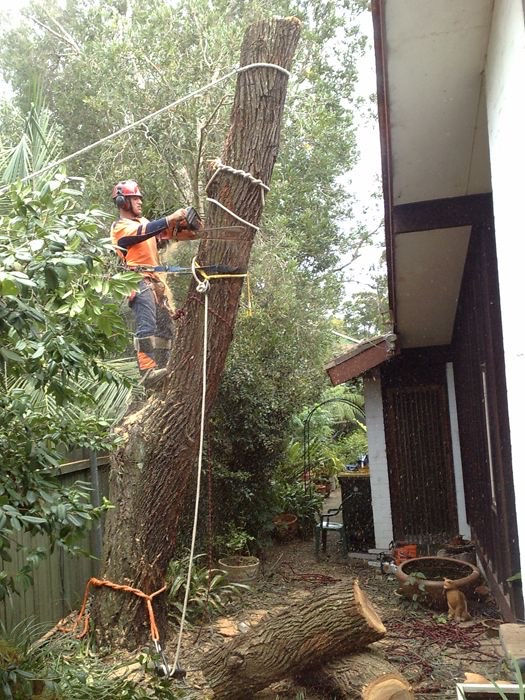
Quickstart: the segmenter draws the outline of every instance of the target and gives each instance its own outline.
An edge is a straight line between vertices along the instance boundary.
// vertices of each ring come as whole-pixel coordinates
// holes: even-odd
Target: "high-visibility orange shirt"
[[[142,242],[129,246],[126,254],[117,247],[121,238],[131,236],[136,236],[140,227],[142,227],[141,231],[144,232],[146,225],[150,222],[147,218],[142,217],[133,219],[121,218],[112,224],[111,229],[111,240],[119,257],[125,261],[127,266],[131,267],[147,265],[148,266],[155,266],[160,265],[156,237],[153,236]]]

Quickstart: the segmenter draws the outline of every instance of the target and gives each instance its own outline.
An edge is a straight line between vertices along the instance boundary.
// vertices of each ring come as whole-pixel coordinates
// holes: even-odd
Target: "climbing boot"
[[[167,374],[167,368],[153,368],[141,372],[141,383],[147,388],[151,388],[157,385]]]

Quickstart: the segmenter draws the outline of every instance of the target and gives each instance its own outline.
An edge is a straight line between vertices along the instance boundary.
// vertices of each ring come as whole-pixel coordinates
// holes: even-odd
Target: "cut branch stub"
[[[380,619],[356,580],[353,585],[343,584],[323,588],[304,601],[298,603],[285,612],[265,620],[248,632],[233,639],[208,654],[202,670],[216,697],[232,700],[244,698],[278,680],[298,673],[309,667],[322,665],[324,661],[356,651],[383,637],[386,631]]]

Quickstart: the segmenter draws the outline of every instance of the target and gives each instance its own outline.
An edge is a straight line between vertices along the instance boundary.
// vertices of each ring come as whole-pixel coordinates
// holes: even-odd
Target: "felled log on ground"
[[[321,588],[310,597],[295,604],[288,610],[265,620],[245,634],[241,635],[211,651],[206,657],[202,670],[216,698],[245,699],[255,692],[284,677],[297,674],[308,667],[321,665],[326,661],[357,651],[382,638],[387,631],[356,580],[352,585],[342,584]]]
[[[396,668],[381,656],[376,650],[366,650],[356,654],[337,658],[302,674],[301,681],[328,689],[335,694],[341,700],[413,700],[414,695],[407,680],[398,672]]]

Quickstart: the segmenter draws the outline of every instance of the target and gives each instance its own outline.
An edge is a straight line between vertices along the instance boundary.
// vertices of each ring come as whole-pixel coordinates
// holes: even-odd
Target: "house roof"
[[[492,13],[493,0],[387,0],[372,0],[376,57],[385,213],[385,223],[390,305],[401,347],[448,344],[451,340],[458,296],[471,230],[469,221],[449,221],[440,226],[439,217],[420,222],[420,228],[398,226],[399,211],[438,200],[444,210],[450,199],[491,192],[491,185],[485,105],[483,93],[483,73]]]
[[[374,337],[349,346],[344,353],[333,359],[325,368],[333,385],[337,385],[350,380],[379,365],[395,354],[396,337],[393,333]]]

